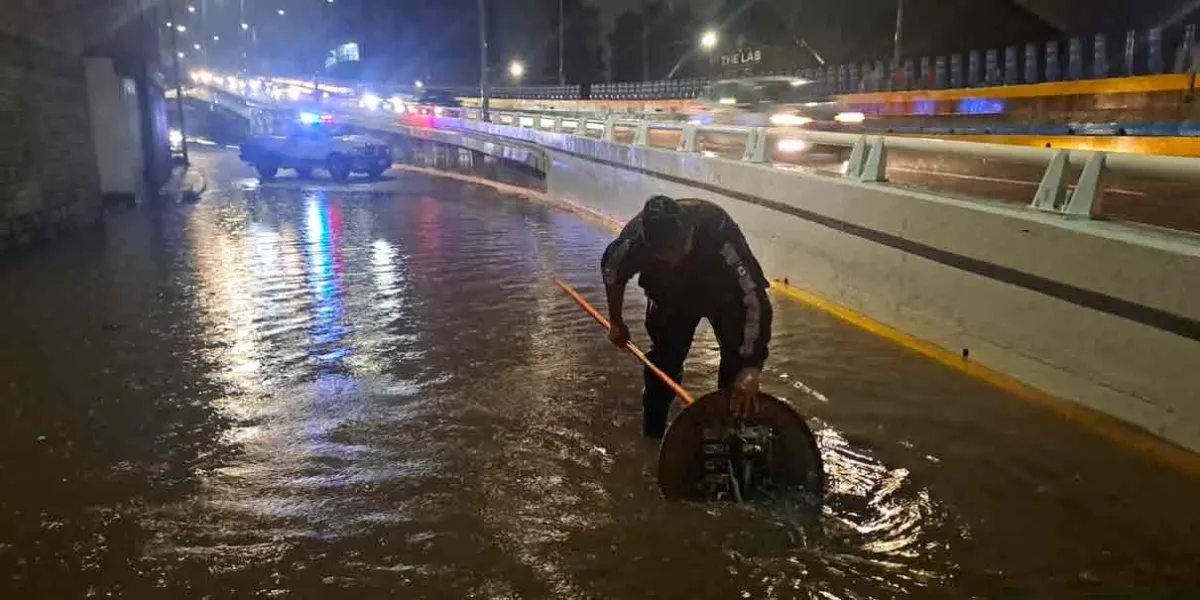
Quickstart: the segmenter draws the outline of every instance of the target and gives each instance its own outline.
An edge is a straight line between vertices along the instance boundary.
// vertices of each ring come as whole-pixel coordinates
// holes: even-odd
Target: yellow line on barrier
[[[850,104],[881,103],[898,103],[922,100],[951,100],[967,98],[1023,98],[1077,95],[1093,95],[1187,91],[1191,84],[1191,74],[1161,74],[1118,78],[1055,82],[975,88],[848,94],[839,96],[837,100]]]
[[[1200,455],[1107,414],[1050,394],[1005,374],[972,361],[932,343],[915,337],[782,281],[772,280],[772,289],[778,294],[828,313],[851,324],[895,343],[1034,404],[1038,405],[1127,449],[1189,475],[1200,477]]]
[[[797,287],[777,279],[771,281],[771,289],[779,295],[828,313],[846,322],[1005,391],[1030,403],[1038,405],[1131,451],[1191,476],[1200,477],[1200,455],[1155,436],[1151,433],[1106,414],[1065,399],[1056,397],[1005,374],[971,361],[932,343],[910,335]],[[624,225],[621,221],[571,201],[555,198],[550,194],[471,176],[428,168],[396,164],[395,169],[483,185],[505,193],[522,196],[535,201],[563,208],[614,234]]]
[[[1158,136],[1052,136],[1030,135],[932,134],[893,134],[905,137],[923,137],[958,141],[991,143],[1042,148],[1058,148],[1072,150],[1084,150],[1114,153],[1125,153],[1168,156],[1200,157],[1200,137]]]

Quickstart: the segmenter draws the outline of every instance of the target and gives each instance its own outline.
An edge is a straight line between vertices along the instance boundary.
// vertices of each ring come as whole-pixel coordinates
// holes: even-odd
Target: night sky
[[[379,79],[469,82],[478,78],[478,48],[474,0],[268,0],[174,0],[179,21],[192,25],[181,42],[191,64],[299,74],[316,68],[327,49],[339,41],[354,40],[363,45],[363,76]],[[1103,31],[1123,37],[1124,30],[1166,23],[1182,8],[1192,8],[1190,16],[1173,21],[1194,22],[1200,0],[907,0],[904,55],[917,57],[1012,45]],[[796,46],[803,40],[831,64],[888,58],[895,19],[895,0],[745,0],[753,5],[741,22],[727,23],[723,46],[727,50],[748,39],[765,45]],[[568,17],[571,59],[592,63],[585,68],[572,64],[573,79],[599,81],[610,77],[619,80],[640,76],[640,36],[630,33],[646,0],[564,0],[581,13]],[[492,0],[492,62],[502,67],[513,59],[527,64],[528,83],[550,83],[557,79],[557,0]],[[717,12],[730,13],[742,0],[655,0],[662,6],[689,9],[690,22],[673,27],[658,24],[651,53],[678,56],[692,48],[700,30],[722,23]],[[614,53],[625,52],[622,69],[614,66]],[[662,65],[656,64],[651,77],[662,77]],[[243,19],[255,27],[250,31],[241,30]],[[612,33],[623,17],[626,29]],[[635,74],[629,63],[638,62]],[[198,9],[188,14],[188,4]]]

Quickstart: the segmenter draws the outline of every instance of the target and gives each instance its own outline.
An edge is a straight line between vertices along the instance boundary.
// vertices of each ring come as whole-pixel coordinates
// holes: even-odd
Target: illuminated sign
[[[962,114],[982,115],[995,114],[1002,114],[1005,110],[1005,101],[1001,99],[979,98],[965,98],[958,101],[958,112]]]
[[[720,56],[720,63],[723,67],[758,64],[762,62],[762,50],[746,50]]]
[[[356,43],[347,43],[338,46],[328,53],[325,63],[327,69],[335,65],[344,63],[357,62],[361,60],[360,46]]]

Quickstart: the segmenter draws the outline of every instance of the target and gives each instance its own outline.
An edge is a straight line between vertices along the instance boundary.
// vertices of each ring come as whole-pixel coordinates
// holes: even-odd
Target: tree
[[[565,76],[568,83],[574,84],[589,83],[603,79],[604,67],[601,45],[601,27],[599,13],[595,6],[583,0],[564,0],[565,24],[565,45],[564,50]]]
[[[640,78],[641,68],[643,14],[639,12],[627,11],[617,17],[613,30],[608,36],[610,52],[609,63],[613,80],[618,81],[630,81]]]

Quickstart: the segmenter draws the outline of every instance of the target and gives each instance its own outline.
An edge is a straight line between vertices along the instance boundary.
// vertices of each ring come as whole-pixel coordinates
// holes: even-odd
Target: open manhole
[[[824,471],[815,437],[800,412],[790,404],[766,394],[760,394],[758,413],[749,420],[737,419],[730,414],[726,394],[715,392],[698,399],[680,413],[670,426],[660,448],[658,480],[660,489],[666,499],[708,502],[741,502],[770,504],[783,503],[819,508],[824,494]]]

